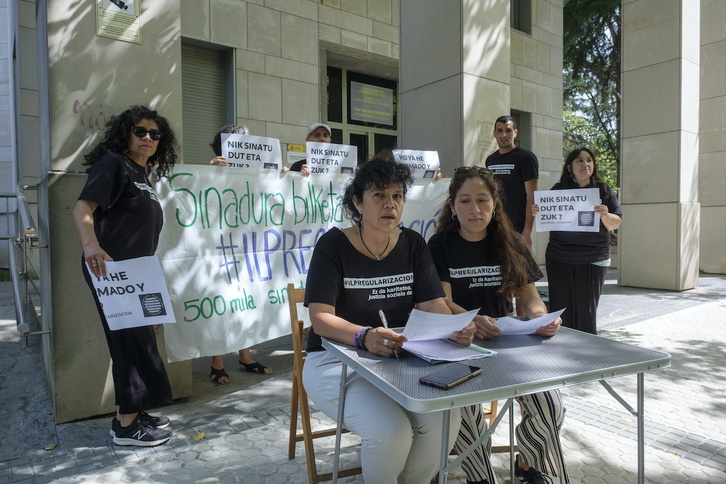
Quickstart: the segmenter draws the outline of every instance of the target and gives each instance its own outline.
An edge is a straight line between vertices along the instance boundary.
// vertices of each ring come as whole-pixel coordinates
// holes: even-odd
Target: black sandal
[[[224,369],[216,369],[212,368],[209,375],[211,380],[214,384],[221,385],[225,385],[229,383],[229,376]],[[226,377],[228,381],[224,382],[218,381],[223,377]]]
[[[243,363],[242,361],[238,361],[241,366],[238,371],[243,371],[255,373],[263,375],[271,374],[273,372],[268,373],[264,371],[269,368],[263,365],[258,362],[250,363]]]

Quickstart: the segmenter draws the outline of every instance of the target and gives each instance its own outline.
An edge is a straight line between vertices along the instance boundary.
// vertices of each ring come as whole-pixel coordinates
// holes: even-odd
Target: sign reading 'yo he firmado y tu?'
[[[149,256],[121,261],[105,261],[107,273],[106,277],[94,276],[87,265],[96,293],[101,304],[110,329],[115,330],[158,324],[175,323],[175,317],[166,283],[159,260],[156,256]]]
[[[279,139],[265,137],[237,134],[224,133],[221,135],[222,151],[222,156],[226,157],[228,165],[231,167],[247,169],[258,171],[271,169],[276,170],[280,170],[282,166],[282,157]]]
[[[403,150],[393,150],[393,154],[394,158],[397,162],[405,164],[409,166],[414,178],[433,178],[440,166],[438,151]]]

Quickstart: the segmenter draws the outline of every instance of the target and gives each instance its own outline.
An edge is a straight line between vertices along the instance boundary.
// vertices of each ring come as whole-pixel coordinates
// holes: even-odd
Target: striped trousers
[[[520,457],[520,461],[540,471],[547,482],[553,484],[569,484],[570,480],[565,467],[559,435],[563,423],[565,411],[558,389],[519,397],[517,399],[522,411],[522,420],[515,430]],[[462,423],[453,449],[460,453],[488,429],[488,425],[480,404],[461,408]],[[489,439],[462,461],[462,466],[467,476],[468,481],[475,482],[487,480],[491,484],[496,484],[497,480],[491,465],[490,458],[491,440]]]

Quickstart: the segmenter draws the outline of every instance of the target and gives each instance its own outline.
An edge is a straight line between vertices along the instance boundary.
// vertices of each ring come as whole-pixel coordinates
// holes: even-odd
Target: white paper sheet
[[[409,341],[404,343],[403,348],[418,357],[430,363],[460,361],[485,357],[493,355],[497,353],[473,344],[470,346],[462,346],[447,340],[437,339],[435,340],[429,340]]]
[[[422,311],[415,309],[412,310],[403,332],[403,335],[410,341],[428,340],[445,339],[450,338],[455,331],[459,331],[469,325],[469,324],[478,313],[480,308],[456,315],[432,313]]]
[[[109,261],[105,262],[108,277],[100,278],[91,274],[91,278],[101,304],[110,329],[115,330],[158,324],[172,323],[176,322],[165,278],[157,256],[148,256],[122,261]]]
[[[565,309],[564,308],[560,310],[543,316],[528,320],[523,320],[516,317],[501,317],[496,320],[495,325],[499,328],[503,335],[511,335],[534,334],[538,328],[545,326],[555,321],[562,313]]]
[[[451,337],[453,333],[466,327],[478,313],[479,309],[455,315],[430,313],[414,309],[411,313],[402,334],[409,340],[402,345],[405,350],[430,363],[435,363],[449,361],[462,361],[490,356],[496,353],[474,345],[467,347],[447,340]]]
[[[599,196],[599,190],[595,188],[582,189],[534,191],[535,203],[541,209],[535,219],[535,232],[558,231],[598,232],[600,223],[600,214],[594,211],[594,206],[601,203]]]

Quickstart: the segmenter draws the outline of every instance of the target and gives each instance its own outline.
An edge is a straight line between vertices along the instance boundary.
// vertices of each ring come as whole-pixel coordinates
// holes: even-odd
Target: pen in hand
[[[384,328],[389,329],[388,323],[384,313],[382,310],[379,310],[379,315]],[[398,361],[399,358],[398,353],[396,349],[392,349],[395,357]]]

